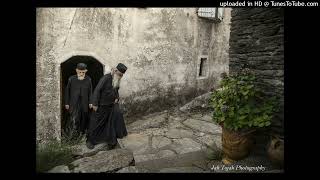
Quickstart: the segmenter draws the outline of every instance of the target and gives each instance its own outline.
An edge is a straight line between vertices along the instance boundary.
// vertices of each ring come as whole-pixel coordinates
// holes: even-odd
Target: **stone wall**
[[[279,95],[281,98],[281,111],[275,119],[272,125],[274,131],[282,133],[283,129],[283,107],[284,85],[284,29],[283,8],[234,8],[231,13],[232,18],[231,22],[230,45],[229,53],[230,61],[230,73],[237,72],[242,68],[248,68],[255,73],[259,80],[257,83],[265,92],[271,96],[274,95]]]
[[[60,64],[73,56],[80,55],[92,56],[104,65],[106,73],[120,61],[128,66],[128,70],[122,80],[120,91],[121,100],[120,102],[126,117],[136,116],[159,111],[186,103],[196,96],[203,94],[216,87],[219,81],[219,77],[222,72],[228,72],[228,55],[231,9],[224,9],[224,19],[220,24],[215,24],[211,21],[197,17],[196,8],[37,8],[37,15],[37,110],[37,140],[44,140],[52,137],[60,139],[61,129],[61,121]],[[203,55],[208,57],[208,75],[204,77],[198,77],[200,59]]]

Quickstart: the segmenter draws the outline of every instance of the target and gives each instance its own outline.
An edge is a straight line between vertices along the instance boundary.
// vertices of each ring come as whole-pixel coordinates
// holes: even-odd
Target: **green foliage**
[[[66,144],[71,146],[80,144],[85,142],[85,137],[84,135],[76,134],[72,135],[74,136],[68,136],[63,133],[61,141],[64,144]]]
[[[47,143],[43,145],[41,145],[37,144],[36,155],[36,171],[39,172],[45,172],[51,169],[56,166],[70,163],[74,160],[72,156],[72,150],[69,144],[64,143],[60,143],[60,142],[56,140],[52,140]]]
[[[269,98],[264,94],[262,92],[255,84],[256,78],[255,76],[249,73],[241,73],[241,74],[230,76],[225,77],[221,82],[221,88],[213,92],[210,103],[214,110],[213,115],[213,120],[219,124],[230,130],[238,130],[254,128],[260,128],[265,127],[271,125],[271,121],[275,112],[277,111],[277,107],[278,102],[276,97]]]

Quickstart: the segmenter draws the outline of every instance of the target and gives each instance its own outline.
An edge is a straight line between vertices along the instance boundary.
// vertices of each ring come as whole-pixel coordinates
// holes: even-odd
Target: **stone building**
[[[280,97],[280,111],[274,119],[271,125],[271,132],[281,136],[283,136],[284,130],[284,21],[283,8],[236,8],[232,10],[231,17],[231,25],[229,57],[230,57],[229,68],[229,74],[237,72],[242,68],[249,68],[258,78],[257,84],[261,87],[263,91],[272,96],[276,95]],[[261,137],[267,137],[263,133]]]
[[[68,76],[75,74],[75,65],[81,61],[88,65],[88,75],[92,78],[94,87],[102,75],[106,73],[119,62],[126,64],[128,69],[122,81],[120,92],[121,99],[120,103],[126,116],[141,115],[163,110],[175,106],[182,105],[193,98],[209,91],[217,86],[220,79],[220,73],[229,71],[229,56],[228,58],[231,9],[225,8],[222,14],[222,22],[217,22],[199,17],[197,13],[198,8],[37,8],[37,15],[36,91],[37,133],[37,139],[40,143],[50,138],[61,139],[61,128],[65,113],[63,109],[63,92]],[[260,43],[264,44],[264,39],[260,39]]]

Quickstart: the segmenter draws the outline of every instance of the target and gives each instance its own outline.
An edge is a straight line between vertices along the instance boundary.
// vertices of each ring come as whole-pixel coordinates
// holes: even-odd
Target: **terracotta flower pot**
[[[281,139],[277,137],[273,137],[271,140],[271,141],[268,148],[268,156],[271,162],[274,166],[279,168],[283,168],[284,160],[284,141]]]
[[[245,133],[241,133],[236,131],[231,131],[224,128],[222,128],[222,146],[224,155],[227,160],[224,161],[233,161],[240,160],[248,156],[250,152],[250,150],[253,144],[252,135],[253,131],[249,131]]]

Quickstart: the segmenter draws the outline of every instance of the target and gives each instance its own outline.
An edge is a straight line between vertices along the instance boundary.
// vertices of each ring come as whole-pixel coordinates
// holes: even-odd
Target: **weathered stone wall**
[[[276,118],[272,125],[274,130],[282,134],[283,128],[283,112],[284,78],[284,29],[283,8],[234,8],[231,13],[232,18],[231,22],[230,45],[229,53],[230,61],[230,73],[237,72],[242,68],[248,68],[255,73],[259,80],[257,83],[262,87],[264,91],[270,95],[280,95],[282,103],[281,107],[282,111],[279,113],[279,117]]]
[[[75,55],[91,55],[105,66],[105,74],[120,61],[128,66],[128,70],[122,80],[122,88],[120,88],[121,103],[126,116],[140,115],[162,110],[174,106],[186,103],[194,97],[207,92],[216,87],[222,72],[228,72],[229,25],[231,13],[231,9],[226,9],[224,13],[225,17],[223,23],[215,24],[211,21],[199,18],[196,13],[196,8],[37,8],[37,139],[42,140],[51,137],[60,138],[61,121],[60,114],[61,101],[60,86],[60,64]],[[209,64],[209,73],[207,77],[197,77],[201,55],[207,56]]]

